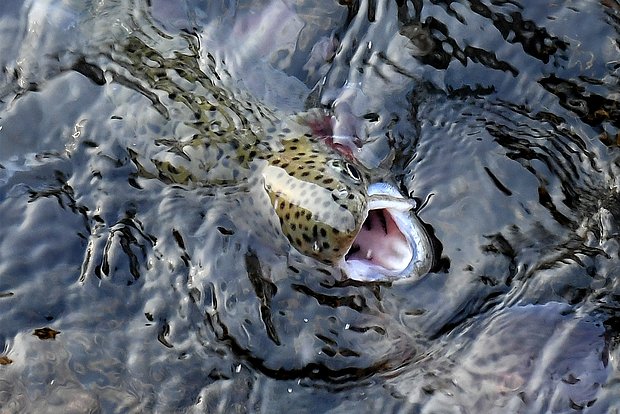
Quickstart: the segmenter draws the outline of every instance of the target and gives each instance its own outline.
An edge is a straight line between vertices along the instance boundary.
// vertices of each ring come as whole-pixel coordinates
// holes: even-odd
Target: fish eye
[[[328,165],[337,170],[338,172],[346,174],[352,179],[357,182],[360,182],[362,179],[362,174],[358,168],[352,164],[346,161],[342,160],[331,160],[333,161],[328,161]]]
[[[347,162],[344,163],[345,170],[350,177],[356,181],[361,181],[361,174],[357,167]]]

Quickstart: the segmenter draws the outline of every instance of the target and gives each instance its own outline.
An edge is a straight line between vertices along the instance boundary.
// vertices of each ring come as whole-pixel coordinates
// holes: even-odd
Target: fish
[[[317,138],[306,136],[285,141],[282,149],[278,152],[265,157],[268,163],[262,173],[265,189],[268,193],[274,210],[278,217],[282,231],[294,248],[305,255],[341,269],[347,278],[363,282],[380,281],[389,281],[424,275],[429,271],[433,262],[431,242],[422,224],[414,213],[415,202],[404,197],[393,184],[385,182],[372,182],[372,173],[359,163]]]
[[[258,185],[267,193],[271,211],[276,216],[280,230],[292,247],[302,254],[342,270],[346,278],[363,282],[396,280],[427,274],[433,261],[431,242],[422,224],[415,214],[416,203],[403,196],[394,185],[383,181],[375,182],[371,171],[330,144],[328,140],[307,133],[299,136],[285,136],[269,143],[259,140],[252,145],[227,142],[226,150],[205,140],[197,151],[196,139],[173,152],[183,156],[170,157],[170,151],[165,151],[167,161],[155,161],[159,174],[149,174],[150,179],[156,177],[168,183],[208,185],[211,181],[221,186],[225,174],[228,182],[237,183],[247,178],[249,186]],[[190,160],[190,165],[183,166],[179,160]],[[144,171],[146,167],[133,160]],[[208,164],[209,170],[202,169]]]
[[[185,139],[155,139],[159,152],[151,156],[128,149],[141,177],[157,179],[172,184],[228,187],[243,184],[263,188],[270,203],[269,209],[282,234],[293,248],[303,255],[339,269],[344,278],[363,282],[388,281],[410,278],[428,273],[433,262],[431,244],[423,226],[414,213],[415,203],[401,194],[395,185],[373,179],[377,174],[356,159],[350,148],[330,136],[331,125],[316,125],[322,122],[329,123],[329,118],[312,111],[292,116],[279,116],[277,112],[264,107],[247,95],[233,96],[211,82],[202,82],[202,96],[197,87],[188,98],[185,90],[172,81],[164,82],[164,71],[158,70],[151,84],[153,88],[164,88],[175,102],[189,107],[195,119],[184,124],[198,132]],[[153,53],[148,57],[165,67],[169,65],[195,83],[206,76],[190,70],[188,58],[171,61]],[[258,111],[263,116],[247,119],[247,115]],[[145,45],[131,47],[132,52],[142,50]],[[261,118],[269,118],[270,122],[263,126]],[[187,62],[182,71],[177,66]]]

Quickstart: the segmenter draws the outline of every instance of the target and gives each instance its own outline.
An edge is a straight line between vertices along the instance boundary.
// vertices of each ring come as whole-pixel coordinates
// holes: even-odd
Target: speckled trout
[[[192,66],[187,56],[171,59],[163,58],[140,42],[128,48],[129,56],[135,55],[137,64],[143,61],[145,52],[150,60],[160,67],[147,68],[124,64],[125,68],[136,70],[151,83],[152,88],[166,90],[169,98],[190,108],[196,116],[190,127],[199,131],[187,139],[156,141],[166,149],[149,158],[150,164],[156,166],[157,171],[150,171],[139,155],[133,158],[142,175],[178,184],[227,185],[244,180],[258,180],[266,192],[283,234],[296,250],[323,263],[340,267],[348,278],[363,281],[392,280],[422,275],[428,272],[432,261],[431,245],[423,227],[413,212],[415,202],[404,197],[394,186],[384,182],[373,182],[373,172],[366,168],[349,153],[330,143],[329,137],[321,136],[303,120],[310,115],[298,115],[290,119],[278,119],[278,115],[254,103],[246,96],[240,99],[211,81],[216,75],[209,76]],[[176,82],[163,80],[171,71],[199,86],[190,92],[184,91]],[[271,120],[268,126],[261,126],[259,117],[250,120],[239,108],[250,109]],[[213,58],[212,71],[218,73],[217,63]]]

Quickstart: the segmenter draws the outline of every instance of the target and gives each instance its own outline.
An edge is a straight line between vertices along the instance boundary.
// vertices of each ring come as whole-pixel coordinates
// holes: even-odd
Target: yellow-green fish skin
[[[339,153],[315,138],[305,136],[282,141],[283,148],[265,157],[268,163],[262,170],[265,188],[268,193],[284,234],[292,245],[302,253],[326,263],[336,263],[346,252],[351,245],[365,218],[367,206],[369,174],[360,166],[355,165],[347,160]]]

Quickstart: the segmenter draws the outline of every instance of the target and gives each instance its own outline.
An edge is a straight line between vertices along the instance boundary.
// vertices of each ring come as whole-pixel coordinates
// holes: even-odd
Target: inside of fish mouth
[[[370,210],[370,211],[351,247],[345,256],[345,260],[349,262],[355,260],[382,267],[388,271],[397,272],[406,269],[413,257],[414,252],[413,248],[407,238],[402,232],[388,209],[384,208]]]

